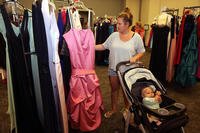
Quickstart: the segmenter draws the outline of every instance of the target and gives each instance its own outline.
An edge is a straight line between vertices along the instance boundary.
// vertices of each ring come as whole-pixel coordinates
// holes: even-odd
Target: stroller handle
[[[122,65],[130,66],[131,65],[135,65],[139,67],[143,67],[144,66],[143,63],[144,62],[138,61],[134,63],[130,63],[130,61],[123,61],[119,63],[118,63],[116,67],[116,70],[119,70],[119,67]]]

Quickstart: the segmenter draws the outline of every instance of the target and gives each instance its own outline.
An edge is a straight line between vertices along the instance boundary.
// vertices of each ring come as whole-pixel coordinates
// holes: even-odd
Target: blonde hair
[[[122,18],[125,23],[127,23],[128,21],[129,25],[130,26],[131,26],[133,22],[133,17],[132,13],[131,13],[129,8],[127,6],[118,16],[117,18]]]

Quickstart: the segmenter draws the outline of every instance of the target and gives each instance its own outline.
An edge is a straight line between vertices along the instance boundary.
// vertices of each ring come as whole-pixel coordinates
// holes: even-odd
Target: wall
[[[139,4],[140,0],[126,0],[126,4],[125,2],[126,6],[126,7],[130,8],[131,12],[133,15],[133,26],[135,23],[136,22],[139,20],[139,7],[140,9]]]
[[[24,7],[31,9],[32,9],[32,4],[34,0],[17,0],[24,5]]]
[[[125,0],[82,0],[86,6],[92,8],[95,12],[96,16],[104,16],[106,14],[110,16],[116,16],[121,12],[125,5]]]
[[[137,21],[139,20],[139,1],[143,2],[142,3],[141,10],[141,21],[144,25],[144,23],[149,23],[149,24],[153,21],[154,17],[155,17],[160,14],[161,10],[163,7],[174,8],[178,8],[179,10],[179,16],[182,16],[183,8],[186,6],[199,6],[200,4],[200,0],[126,0],[126,1],[125,5],[130,8],[134,16],[134,20]]]
[[[165,6],[169,8],[178,8],[179,10],[179,16],[182,16],[183,11],[183,7],[192,6],[200,6],[200,0],[161,0],[160,7],[164,7]]]
[[[183,10],[184,7],[189,6],[199,6],[200,4],[200,0],[150,0],[149,7],[150,7],[148,13],[149,11],[149,20],[146,22],[150,23],[152,22],[154,17],[155,17],[161,13],[161,9],[163,9],[163,7],[174,8],[178,8],[179,10],[179,16],[182,16]],[[144,15],[146,15],[143,12],[141,13]]]
[[[142,4],[141,9],[142,7],[141,12],[141,23],[144,24],[147,22],[148,22],[149,16],[149,7],[150,9],[149,4],[150,3],[149,0],[142,0]]]
[[[199,6],[200,4],[200,0],[142,0],[142,10],[141,15],[142,13],[141,21],[143,24],[147,24],[151,25],[151,24],[156,16],[157,16],[161,13],[161,9],[163,9],[163,7],[174,8],[178,8],[179,10],[179,16],[182,16],[183,10],[184,7],[189,6]],[[149,36],[149,30],[147,33],[145,42],[147,43]]]

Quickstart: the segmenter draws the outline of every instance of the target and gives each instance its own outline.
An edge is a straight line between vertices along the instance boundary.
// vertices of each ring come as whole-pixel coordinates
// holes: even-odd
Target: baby
[[[149,85],[148,87],[143,88],[141,93],[143,98],[143,101],[142,101],[144,105],[152,109],[157,109],[161,107],[159,105],[162,101],[161,96],[161,92],[159,91],[154,92],[153,87],[152,89]],[[150,122],[155,122],[158,127],[161,123],[157,117],[147,114],[148,118]]]

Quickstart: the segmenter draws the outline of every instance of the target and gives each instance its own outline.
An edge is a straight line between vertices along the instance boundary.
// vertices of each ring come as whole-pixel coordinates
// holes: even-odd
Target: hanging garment
[[[3,36],[1,32],[0,33],[0,79],[5,80],[6,80],[6,76],[7,78],[6,73],[6,44]]]
[[[58,53],[59,34],[59,32],[56,20],[54,9],[55,8],[49,7],[49,1],[47,0],[43,0],[42,3],[42,10],[44,21],[47,39],[48,50],[49,58],[49,65],[52,82],[54,93],[54,97],[57,107],[58,117],[60,117],[58,122],[59,122],[62,129],[60,130],[64,133],[68,133],[68,127],[67,112],[65,99],[65,95],[63,81],[62,73],[60,63],[60,59]]]
[[[166,78],[167,82],[171,82],[174,76],[175,68],[173,61],[174,63],[174,59],[176,51],[175,52],[176,48],[176,30],[171,30],[172,32],[171,31],[172,38],[170,47],[168,57],[167,63],[167,67]],[[175,25],[170,26],[173,28],[171,29],[176,29],[176,22],[171,23]],[[175,19],[172,20],[175,21]]]
[[[9,58],[10,62],[10,66],[12,81],[13,89],[14,101],[16,117],[17,128],[17,132],[22,133],[34,133],[39,132],[37,133],[42,133],[44,132],[41,124],[38,117],[35,100],[33,87],[30,79],[26,64],[26,60],[24,57],[24,53],[23,44],[21,38],[21,34],[16,34],[15,30],[19,29],[19,27],[14,27],[11,23],[9,19],[8,15],[4,6],[1,6],[1,11],[4,21],[6,29],[6,34],[8,49]]]
[[[176,47],[176,52],[174,62],[175,65],[179,64],[180,62],[182,50],[183,37],[184,33],[184,29],[185,21],[186,18],[185,13],[182,17],[180,28],[178,35],[178,37]]]
[[[14,97],[13,91],[12,78],[10,64],[9,54],[8,45],[6,34],[6,30],[5,25],[2,14],[0,12],[0,34],[1,32],[3,36],[5,41],[6,47],[6,69],[7,75],[10,75],[7,78],[8,98],[8,109],[7,113],[9,114],[10,118],[10,131],[11,133],[14,129],[16,133],[17,133],[17,128],[16,119],[15,110],[14,99],[13,95]],[[1,7],[0,9],[1,11]],[[19,32],[19,29],[18,30]]]
[[[171,24],[172,15],[170,15],[164,12],[163,12],[158,16],[157,20],[156,24],[157,22],[157,25],[162,26],[168,26],[168,28]]]
[[[6,49],[5,51],[6,47],[6,46],[4,38],[1,32],[0,34],[0,68],[4,68],[2,69],[6,70]]]
[[[153,40],[152,42],[153,38],[153,29],[151,27],[150,34],[148,42],[148,45],[146,45],[150,48],[152,48],[152,44]]]
[[[72,11],[73,10],[68,10],[68,12],[70,15],[71,19],[69,20],[71,20],[71,24],[73,28],[78,29],[82,29],[82,26],[80,20],[80,16],[78,12],[78,10]]]
[[[197,39],[197,37],[196,26],[194,26],[193,30],[190,36],[188,44],[185,46],[182,52],[181,61],[179,65],[177,67],[175,78],[175,82],[184,87],[187,86],[191,86],[195,84],[196,82],[196,74],[198,59]]]
[[[165,26],[164,27],[154,26],[153,29],[153,44],[152,51],[150,59],[150,63],[149,68],[151,71],[155,76],[157,78],[162,82],[165,82],[166,80],[166,74],[167,56],[167,43],[168,39],[169,27]]]
[[[188,45],[190,37],[194,28],[195,24],[194,21],[195,23],[195,17],[192,15],[187,15],[185,22],[184,29],[183,39],[182,44],[182,49],[183,49]]]
[[[43,105],[41,93],[40,81],[39,74],[38,62],[37,58],[37,54],[35,50],[35,47],[33,35],[32,15],[32,12],[25,10],[22,24],[21,28],[21,32],[23,35],[22,40],[23,38],[24,49],[26,57],[27,63],[28,68],[31,79],[33,82],[34,89],[36,101],[37,109],[40,121],[42,124],[43,126],[44,124],[44,116]]]
[[[71,64],[69,50],[67,46],[66,42],[63,38],[62,46],[62,48],[59,54],[60,54],[60,58],[62,71],[64,83],[65,88],[65,92],[66,100],[70,89],[69,83],[71,75]],[[61,36],[63,37],[63,34],[67,32],[71,29],[70,20],[69,11],[67,10],[65,14],[66,14],[66,23],[64,27],[64,32]]]
[[[59,10],[57,23],[58,27],[60,36],[59,37],[59,45],[58,50],[60,54],[61,47],[62,49],[63,37],[62,37],[64,30],[64,24],[63,23],[61,11],[60,12]]]
[[[82,131],[90,131],[94,130],[100,126],[101,122],[102,97],[101,95],[98,78],[94,70],[94,63],[95,45],[94,36],[92,31],[88,29],[83,30],[71,29],[70,31],[63,35],[66,42],[67,42],[70,53],[70,57],[72,68],[72,73],[70,83],[70,91],[68,97],[68,103],[67,103],[70,116],[70,122],[72,126],[72,128],[80,129]]]
[[[200,14],[197,18],[197,28],[198,42],[198,63],[197,74],[196,75],[198,76],[196,77],[200,79]]]
[[[96,37],[96,44],[100,44],[104,43],[109,36],[110,35],[109,33],[109,29],[110,23],[102,22],[104,23],[98,24],[97,28]],[[106,50],[102,51],[95,51],[95,63],[98,65],[108,65],[109,50]]]
[[[44,22],[43,17],[41,10],[41,4],[38,0],[35,5],[33,3],[32,8],[33,28],[35,47],[35,48],[37,55],[39,70],[40,83],[42,99],[44,115],[44,132],[47,133],[59,133],[59,130],[57,120],[57,115],[54,97],[52,84],[50,72],[49,67],[49,60],[48,55],[47,40],[46,35]]]
[[[66,14],[66,10],[64,10],[66,9],[62,10],[61,15],[62,19],[61,17],[63,24],[64,25],[66,25],[67,18],[65,17],[67,17]]]

